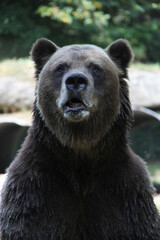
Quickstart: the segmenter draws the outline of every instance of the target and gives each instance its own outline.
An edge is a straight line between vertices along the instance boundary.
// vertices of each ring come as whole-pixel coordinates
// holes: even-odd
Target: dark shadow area
[[[160,160],[160,122],[157,121],[152,119],[152,121],[148,121],[148,117],[147,120],[147,122],[145,122],[137,127],[133,128],[130,134],[131,144],[132,149],[141,157],[147,161],[147,162],[150,161]]]
[[[0,173],[5,173],[5,171],[6,169],[13,160],[24,139],[27,134],[28,127],[26,126],[21,126],[15,123],[11,122],[12,123],[8,122],[7,123],[3,122],[5,123],[0,123]]]

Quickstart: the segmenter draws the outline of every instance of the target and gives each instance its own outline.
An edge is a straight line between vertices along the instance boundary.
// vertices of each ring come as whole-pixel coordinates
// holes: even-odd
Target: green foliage
[[[81,24],[87,25],[94,24],[101,27],[106,25],[107,21],[110,16],[109,14],[104,14],[104,12],[100,10],[102,9],[102,5],[100,2],[96,1],[82,0],[84,1],[70,1],[66,0],[65,2],[64,0],[56,4],[55,2],[51,2],[48,6],[40,6],[37,11],[42,17],[49,17],[54,20],[61,22],[65,24],[73,24],[75,20],[83,22]]]
[[[43,19],[39,16],[34,14],[38,6],[37,4],[30,0],[24,0],[22,1],[15,1],[14,3],[11,1],[3,1],[0,5],[1,12],[0,17],[0,48],[1,56],[9,55],[10,57],[16,56],[16,57],[28,55],[29,50],[31,46],[36,39],[45,35],[49,35],[50,31],[46,26],[47,22],[44,23]]]
[[[8,0],[0,1],[0,7],[1,11],[0,18],[0,45],[1,57],[10,56],[24,56],[28,55],[29,50],[33,42],[40,37],[46,37],[51,39],[61,46],[62,45],[73,43],[86,43],[97,44],[102,47],[106,47],[110,43],[118,38],[124,38],[128,39],[132,46],[137,60],[156,62],[160,62],[160,56],[157,50],[160,46],[160,36],[159,32],[160,26],[160,5],[159,0],[153,0],[149,1],[143,0],[133,0],[129,1],[125,0],[115,0],[113,1],[99,0],[37,0],[33,1],[29,0],[20,0],[16,1]]]

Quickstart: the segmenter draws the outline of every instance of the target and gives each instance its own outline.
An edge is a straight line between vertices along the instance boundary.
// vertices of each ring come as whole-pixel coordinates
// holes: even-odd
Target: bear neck
[[[126,151],[126,146],[128,146],[128,126],[131,125],[127,123],[127,117],[125,120],[119,116],[111,128],[102,139],[99,140],[95,145],[88,148],[78,149],[71,148],[63,145],[49,129],[41,117],[38,109],[36,108],[34,111],[34,118],[33,123],[30,129],[30,134],[34,142],[38,145],[45,149],[49,156],[54,159],[55,156],[55,162],[57,161],[61,162],[62,160],[64,165],[69,162],[71,166],[77,168],[81,166],[86,164],[90,168],[100,159],[105,161],[106,158],[108,164],[111,158],[113,162],[114,156],[116,161],[117,155],[125,151]],[[54,153],[56,149],[56,154]],[[65,155],[65,159],[63,159],[64,157]]]
[[[45,173],[45,178],[47,175],[48,180],[53,178],[53,176],[61,175],[64,177],[64,181],[68,181],[73,189],[75,193],[83,197],[88,193],[94,188],[94,182],[98,180],[95,179],[103,179],[103,176],[107,176],[108,180],[115,174],[114,169],[116,170],[118,165],[127,160],[125,159],[129,159],[130,149],[128,146],[127,133],[128,129],[127,124],[127,117],[126,121],[119,116],[108,133],[95,145],[85,151],[84,150],[76,150],[63,145],[49,129],[45,124],[39,113],[38,109],[34,109],[34,119],[32,125],[29,130],[29,138],[28,140],[30,144],[30,155],[36,155],[35,163],[34,165],[39,166],[41,172]],[[25,149],[26,143],[23,150],[28,154],[28,150],[26,147]]]

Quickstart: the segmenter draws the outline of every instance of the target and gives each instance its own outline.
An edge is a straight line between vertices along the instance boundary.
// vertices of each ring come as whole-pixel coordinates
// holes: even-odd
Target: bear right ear
[[[36,77],[38,77],[38,75],[42,69],[45,64],[54,53],[55,52],[59,49],[58,48],[54,43],[47,39],[43,38],[42,38],[40,39],[39,39],[34,43],[30,53],[32,58],[35,63],[36,69]]]

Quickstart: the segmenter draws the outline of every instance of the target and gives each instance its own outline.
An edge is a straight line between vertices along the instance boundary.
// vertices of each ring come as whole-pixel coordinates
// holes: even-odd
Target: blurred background
[[[130,143],[135,152],[143,158],[147,162],[150,173],[158,192],[160,192],[160,86],[160,4],[159,0],[152,0],[148,1],[144,0],[115,0],[111,1],[101,0],[57,0],[53,1],[49,0],[0,0],[0,173],[4,173],[6,169],[15,156],[26,135],[28,127],[31,123],[31,111],[34,98],[34,71],[33,64],[29,56],[30,49],[35,40],[42,37],[48,38],[53,41],[59,46],[77,43],[88,43],[98,45],[105,49],[110,43],[119,38],[124,38],[128,40],[133,50],[135,57],[129,72],[130,82],[130,92],[131,100],[135,116],[135,121],[131,130],[130,137]],[[157,194],[155,202],[160,205],[160,201]]]

